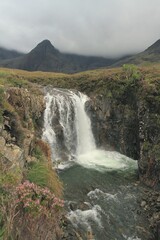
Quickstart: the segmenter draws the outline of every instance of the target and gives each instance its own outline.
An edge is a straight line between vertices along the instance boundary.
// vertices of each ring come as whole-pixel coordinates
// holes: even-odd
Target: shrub
[[[19,167],[15,167],[14,169],[10,169],[10,170],[6,168],[5,170],[1,164],[0,167],[0,188],[1,190],[4,189],[8,191],[8,190],[13,188],[19,184],[21,182],[22,178],[22,173]]]
[[[49,144],[40,139],[39,138],[36,142],[36,148],[38,148],[34,150],[38,151],[38,154],[41,154],[42,156],[42,154],[47,158],[50,163],[51,159],[51,150],[49,145],[47,145]]]
[[[33,150],[32,155],[39,160],[42,161],[44,160],[44,154],[41,148],[37,145],[36,145]]]
[[[15,168],[12,170],[6,169],[2,166],[4,165],[0,165],[0,239],[10,239],[9,237],[13,228],[13,225],[14,219],[16,215],[16,204],[15,197],[13,194],[15,187],[16,186],[21,182],[22,176],[21,170],[19,168]]]
[[[123,67],[123,71],[125,74],[126,79],[129,80],[139,80],[141,76],[141,74],[137,67],[138,66],[136,66],[132,64],[124,64]]]
[[[48,188],[42,188],[35,184],[28,181],[24,182],[17,187],[15,191],[16,203],[17,207],[16,209],[16,213],[12,235],[18,239],[24,239],[24,235],[26,240],[35,239],[47,239],[45,240],[61,239],[62,230],[61,227],[61,218],[62,220],[64,202],[60,199],[55,196]]]
[[[60,227],[63,211],[64,202],[60,199],[55,196],[48,188],[43,188],[35,184],[28,181],[26,181],[11,189],[2,188],[5,191],[1,194],[0,209],[0,234],[4,240],[11,239],[24,239],[24,235],[26,239],[56,239],[52,236],[57,235],[55,236],[61,235],[62,231]]]
[[[26,212],[28,212],[32,214],[38,213],[39,214],[46,214],[46,216],[50,216],[52,212],[61,208],[64,206],[64,201],[56,197],[55,196],[48,188],[43,188],[33,183],[28,182],[30,181],[25,181],[25,182],[21,184],[16,188],[16,192],[15,193],[18,198],[17,199],[17,205],[21,208]]]
[[[35,236],[39,236],[39,237],[47,235],[47,231],[49,231],[49,236],[56,232],[56,234],[61,234],[60,224],[61,222],[61,217],[63,213],[63,200],[59,199],[52,191],[45,187],[42,187],[28,181],[21,183],[23,175],[19,168],[15,168],[11,170],[3,167],[3,165],[0,165],[0,239],[6,240],[11,239],[16,239],[16,235],[21,236],[17,239],[23,239],[24,235],[25,239],[32,239],[36,239]],[[38,229],[42,227],[43,231],[41,233]],[[26,234],[26,229],[30,229]],[[48,239],[53,239],[51,238],[45,238]],[[28,238],[25,235],[27,234]]]

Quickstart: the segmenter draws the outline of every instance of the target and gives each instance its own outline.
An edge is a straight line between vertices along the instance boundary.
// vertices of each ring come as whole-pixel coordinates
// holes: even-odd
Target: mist
[[[33,0],[35,1],[10,0],[0,1],[0,14],[1,18],[0,23],[0,31],[1,35],[0,42],[0,46],[10,49],[14,49],[24,52],[28,52],[44,39],[49,39],[56,48],[63,52],[80,54],[93,56],[116,57],[141,52],[160,38],[160,0],[85,0],[86,1],[78,0]]]

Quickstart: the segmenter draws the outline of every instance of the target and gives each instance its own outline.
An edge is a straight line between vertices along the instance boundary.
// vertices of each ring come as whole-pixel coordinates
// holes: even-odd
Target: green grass
[[[62,186],[54,170],[53,168],[52,170],[52,165],[48,163],[46,162],[48,161],[38,161],[31,164],[30,165],[29,169],[27,172],[26,177],[29,181],[34,183],[38,185],[38,186],[45,187],[49,188],[52,192],[54,192],[56,196],[61,196],[62,194]]]
[[[43,143],[43,141],[39,141],[41,142],[41,147],[37,145],[36,145],[32,154],[37,160],[37,161],[29,163],[28,167],[28,171],[26,173],[26,177],[29,181],[34,183],[42,187],[46,187],[50,189],[51,191],[55,193],[56,196],[61,196],[62,194],[62,185],[58,178],[58,177],[54,169],[53,169],[50,157],[50,152],[47,151],[50,150],[50,149],[46,143]]]
[[[72,88],[88,93],[86,94],[94,93],[101,94],[105,94],[106,89],[110,88],[111,85],[124,85],[127,80],[126,76],[126,72],[130,73],[130,69],[135,78],[143,78],[143,81],[140,83],[146,85],[153,84],[157,81],[160,81],[160,64],[156,64],[147,66],[140,67],[136,67],[132,65],[127,65],[127,70],[123,68],[100,69],[89,71],[73,74],[69,74],[42,72],[31,72],[20,70],[8,69],[0,68],[0,85],[7,86],[15,86],[29,88],[33,89],[35,85],[39,84],[43,86],[50,85],[54,87],[68,88]],[[132,66],[131,70],[128,66]]]

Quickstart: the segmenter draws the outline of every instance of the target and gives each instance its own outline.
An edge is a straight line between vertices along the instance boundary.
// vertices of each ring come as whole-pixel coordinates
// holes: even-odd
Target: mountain
[[[90,57],[73,54],[68,54],[62,53],[53,46],[49,40],[45,40],[40,43],[30,52],[29,53],[11,60],[6,60],[2,62],[0,62],[0,66],[11,68],[21,69],[31,71],[44,71],[53,72],[51,71],[57,72],[72,73],[77,72],[104,67],[110,66],[111,65],[116,61],[118,60],[114,59],[109,59],[101,57]]]
[[[160,40],[156,41],[154,44],[149,47],[144,51],[138,54],[132,56],[126,57],[119,59],[112,59],[100,57],[93,57],[71,54],[62,53],[53,46],[49,40],[45,40],[40,42],[36,47],[27,54],[23,54],[15,51],[5,50],[7,49],[0,48],[0,67],[5,67],[10,68],[21,69],[31,71],[41,71],[52,72],[73,73],[88,70],[106,67],[118,67],[124,64],[129,64],[142,65],[154,63],[160,63]]]
[[[0,47],[0,61],[3,60],[15,58],[23,55],[23,53],[17,52],[19,51],[5,49],[5,48]]]
[[[144,51],[140,53],[124,59],[117,62],[112,65],[114,66],[122,66],[122,65],[127,63],[128,64],[142,65],[154,63],[160,63],[160,39],[154,43],[154,44],[149,47]]]

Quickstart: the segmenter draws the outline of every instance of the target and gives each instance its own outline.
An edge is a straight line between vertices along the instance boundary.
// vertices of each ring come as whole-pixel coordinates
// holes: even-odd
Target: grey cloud
[[[6,0],[0,2],[0,31],[1,35],[0,40],[0,45],[8,48],[15,49],[27,52],[33,48],[38,43],[44,39],[50,39],[54,46],[61,51],[89,55],[110,56],[120,56],[126,54],[135,53],[143,50],[155,41],[160,38],[159,28],[160,30],[160,0],[84,0],[29,0]]]

